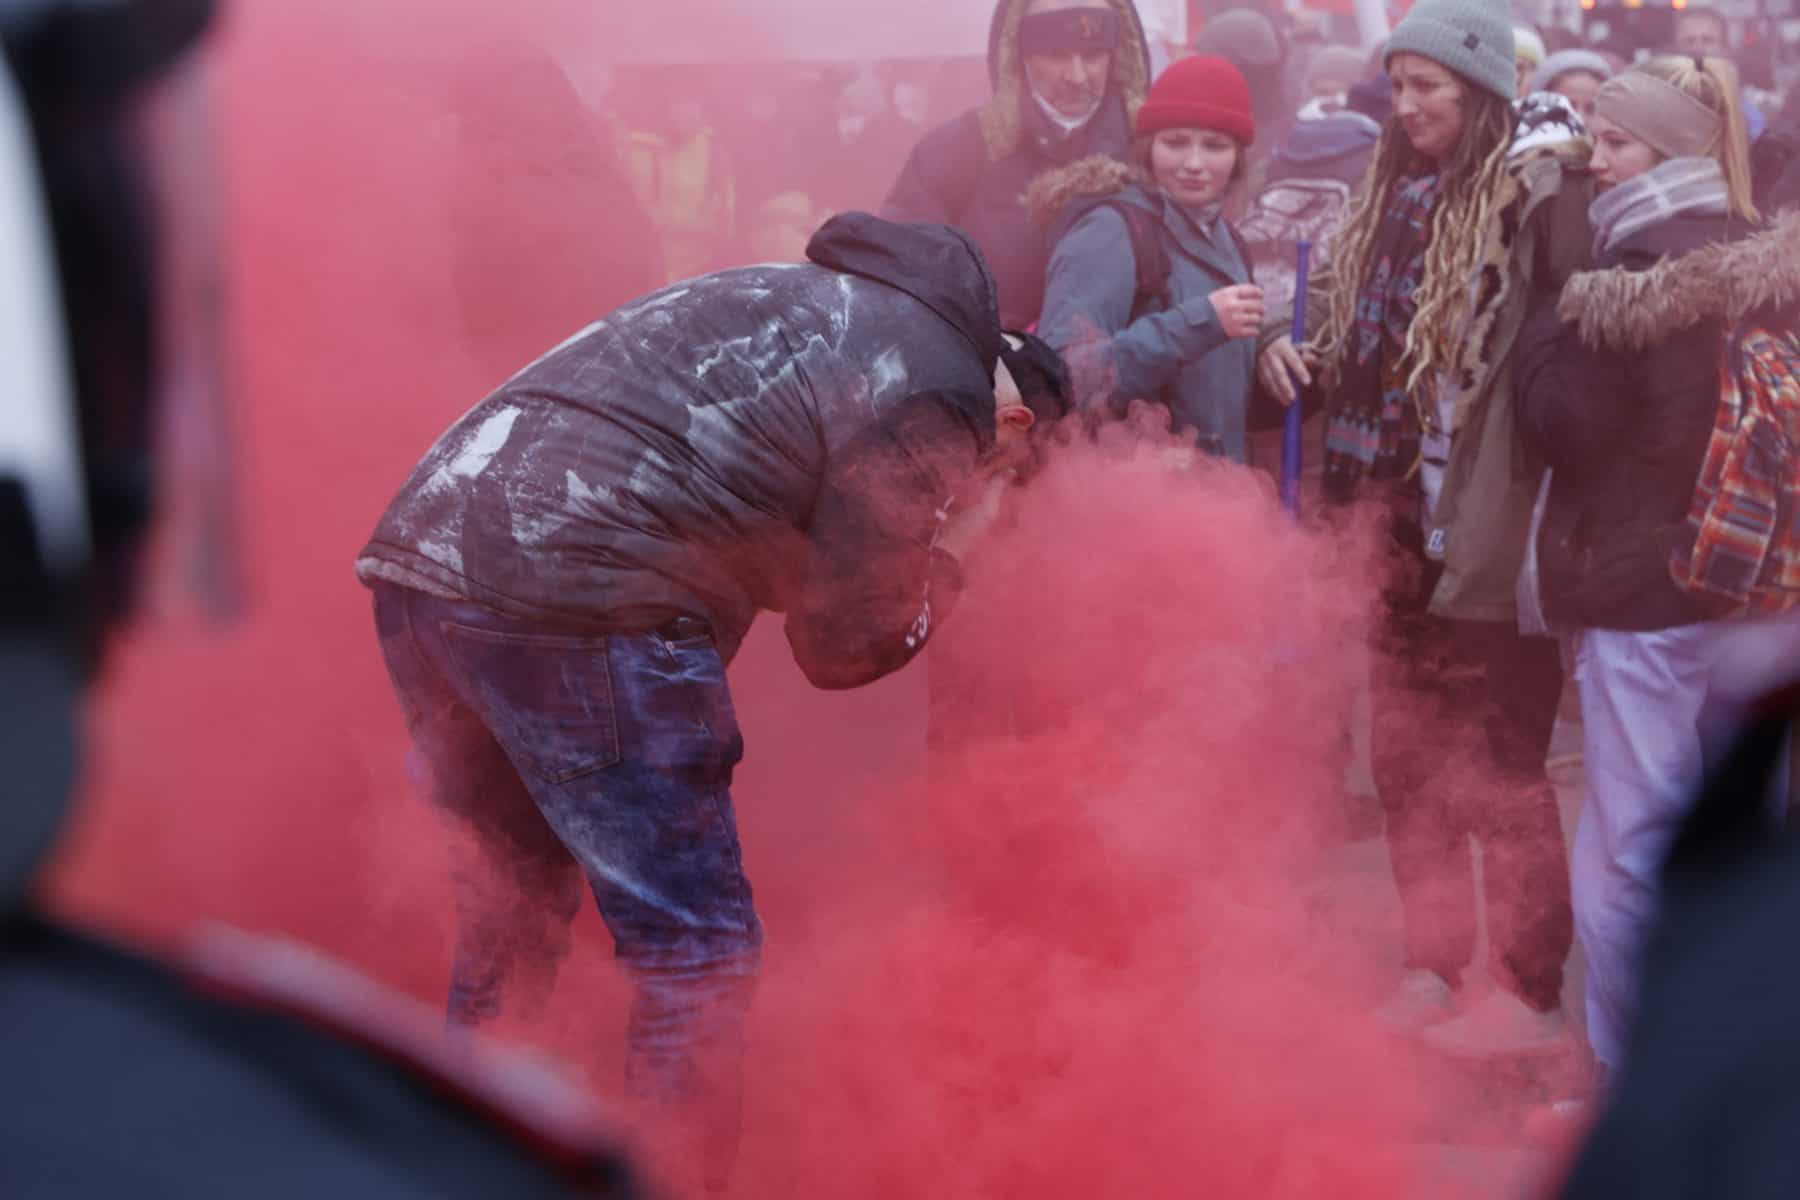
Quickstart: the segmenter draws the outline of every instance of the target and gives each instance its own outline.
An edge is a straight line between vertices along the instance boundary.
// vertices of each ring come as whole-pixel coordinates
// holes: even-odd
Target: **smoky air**
[[[741,1142],[731,1196],[1363,1198],[1524,1193],[1552,1156],[1484,1168],[1506,1192],[1458,1191],[1451,1148],[1505,1141],[1508,1105],[1555,1091],[1530,1067],[1485,1076],[1422,1053],[1370,1020],[1400,972],[1400,917],[1352,713],[1365,710],[1383,577],[1378,515],[1360,506],[1331,523],[1293,519],[1267,476],[1202,454],[1142,411],[1111,435],[1054,438],[967,572],[965,604],[932,620],[970,678],[1017,681],[964,714],[977,736],[928,756],[930,654],[865,689],[819,692],[795,668],[777,613],[760,616],[728,670],[746,754],[732,782],[744,862],[767,935],[745,1040]],[[919,139],[988,98],[988,6],[971,0],[588,3],[325,0],[234,5],[212,43],[236,539],[225,545],[177,476],[148,568],[148,611],[124,637],[93,703],[84,808],[47,885],[57,910],[164,947],[211,920],[301,938],[435,1007],[451,970],[458,874],[479,873],[517,912],[496,936],[512,971],[505,1007],[481,1034],[530,1048],[610,1101],[621,1094],[631,993],[587,890],[529,846],[485,854],[436,806],[380,654],[353,559],[402,480],[456,420],[540,356],[633,300],[703,272],[802,261],[809,235],[834,212],[878,210]],[[1427,699],[1386,705],[1387,732],[1430,750],[1437,787],[1471,798],[1505,789]],[[190,600],[195,562],[233,554],[243,582],[244,616],[220,630]]]

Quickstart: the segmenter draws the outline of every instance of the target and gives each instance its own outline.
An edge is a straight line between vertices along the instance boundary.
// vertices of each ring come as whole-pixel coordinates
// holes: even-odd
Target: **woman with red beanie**
[[[1120,415],[1133,399],[1167,406],[1178,431],[1194,430],[1203,448],[1240,462],[1247,461],[1247,413],[1254,377],[1257,334],[1264,317],[1263,291],[1254,284],[1245,250],[1222,214],[1227,190],[1244,176],[1245,152],[1256,136],[1250,93],[1242,74],[1225,58],[1201,55],[1177,62],[1157,79],[1136,119],[1131,163],[1092,157],[1036,181],[1027,197],[1034,214],[1050,227],[1053,246],[1039,331],[1069,363],[1081,406]]]

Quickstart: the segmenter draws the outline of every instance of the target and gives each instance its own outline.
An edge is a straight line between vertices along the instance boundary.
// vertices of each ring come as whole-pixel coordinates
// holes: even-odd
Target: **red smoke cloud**
[[[1389,969],[1321,915],[1311,888],[1336,819],[1344,683],[1371,601],[1362,544],[1299,530],[1250,472],[1208,463],[1175,472],[1160,450],[1064,449],[1019,501],[1015,524],[976,564],[984,647],[998,669],[1030,679],[1030,702],[1059,716],[1050,732],[973,753],[941,788],[923,787],[921,667],[852,696],[809,693],[764,624],[732,671],[748,752],[737,791],[748,865],[769,930],[768,967],[754,1018],[739,1196],[1394,1196],[1407,1182],[1396,1159],[1366,1148],[1409,1140],[1434,1093],[1359,1017]],[[447,64],[496,25],[489,6],[432,4],[405,22],[381,6],[242,5],[218,44],[238,394],[252,619],[220,636],[169,607],[124,642],[97,702],[87,804],[51,887],[61,909],[158,943],[209,917],[300,936],[417,995],[442,998],[451,933],[445,833],[406,778],[404,732],[351,561],[392,492],[431,440],[493,381],[461,338],[450,251],[455,149],[443,135]],[[612,1090],[619,1079],[624,1003],[603,928],[586,906],[548,1006],[511,1015],[501,1027]],[[543,6],[535,34],[575,31],[575,6]]]
[[[744,1195],[775,1195],[805,1180],[820,1194],[896,1196],[1267,1196],[1299,1177],[1323,1144],[1405,1141],[1419,1097],[1409,1069],[1358,1017],[1373,966],[1318,936],[1307,892],[1338,785],[1336,705],[1366,597],[1345,571],[1349,555],[1289,524],[1266,487],[1244,470],[1207,464],[1173,475],[1155,450],[1122,457],[1083,447],[1064,451],[1020,499],[1016,527],[980,561],[983,610],[1009,614],[988,631],[995,669],[1035,676],[1035,699],[1056,698],[1062,718],[1042,735],[973,752],[953,781],[925,795],[913,780],[829,801],[858,804],[823,875],[773,849],[751,863],[762,877],[791,868],[815,878],[813,905],[827,912],[794,947],[772,921],[773,964],[756,1021]],[[1393,1195],[1403,1185],[1394,1164],[1358,1159],[1332,1170],[1332,1195]]]

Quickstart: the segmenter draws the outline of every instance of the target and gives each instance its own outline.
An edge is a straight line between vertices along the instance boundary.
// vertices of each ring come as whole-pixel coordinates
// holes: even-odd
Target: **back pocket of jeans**
[[[621,756],[606,637],[495,631],[446,621],[439,623],[445,646],[467,697],[516,767],[554,785],[617,764]]]

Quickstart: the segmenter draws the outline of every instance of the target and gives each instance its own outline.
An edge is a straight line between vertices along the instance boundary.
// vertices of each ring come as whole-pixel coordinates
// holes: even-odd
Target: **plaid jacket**
[[[1670,564],[1676,583],[1693,594],[1729,601],[1738,615],[1773,615],[1800,604],[1800,523],[1795,501],[1800,483],[1800,335],[1753,326],[1728,336],[1718,413],[1688,517],[1693,544],[1676,549]]]

